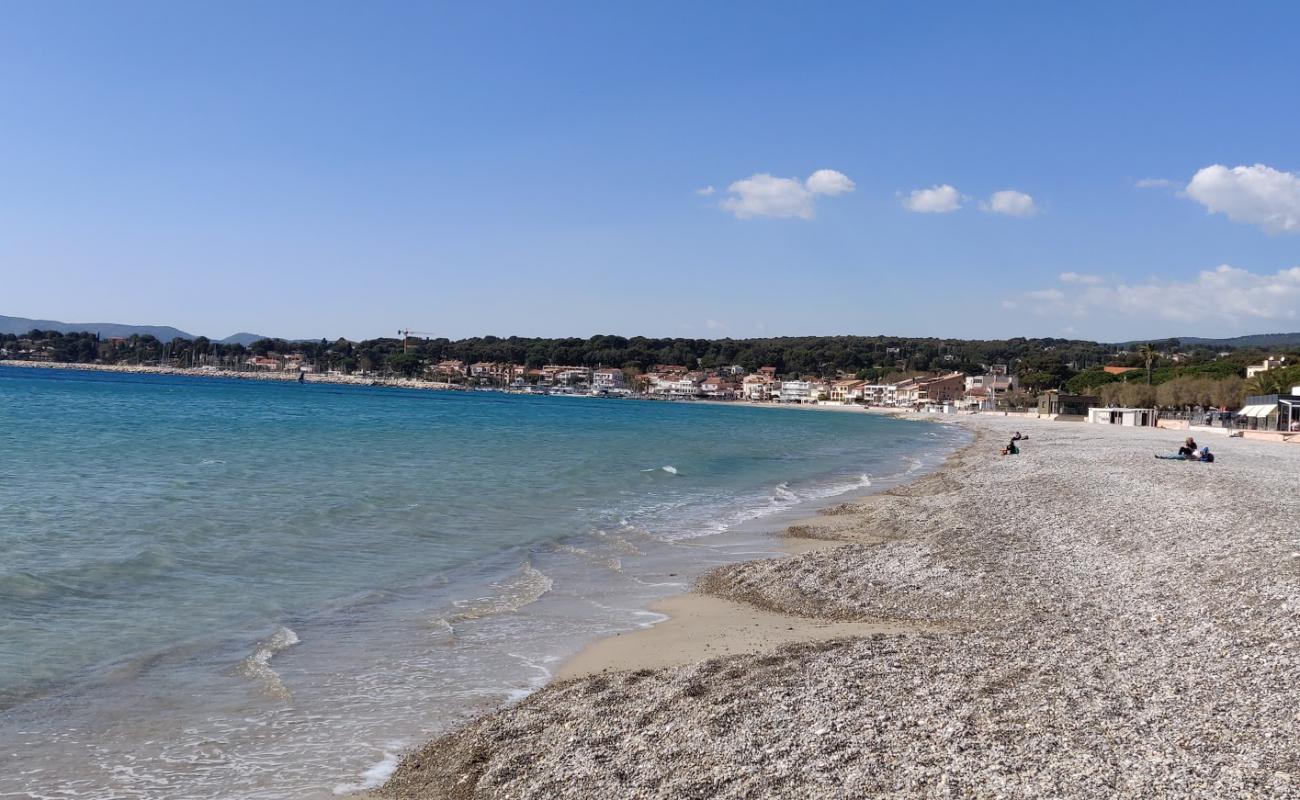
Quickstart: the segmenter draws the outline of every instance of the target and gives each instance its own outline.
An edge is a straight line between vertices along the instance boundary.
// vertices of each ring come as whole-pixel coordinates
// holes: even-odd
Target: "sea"
[[[654,624],[663,618],[645,609],[658,598],[685,591],[701,573],[720,564],[778,555],[773,532],[824,505],[898,484],[938,465],[965,437],[955,426],[902,421],[857,411],[836,413],[708,404],[337,386],[0,366],[0,798],[328,798],[382,784],[405,750],[542,686],[562,662],[595,638]]]

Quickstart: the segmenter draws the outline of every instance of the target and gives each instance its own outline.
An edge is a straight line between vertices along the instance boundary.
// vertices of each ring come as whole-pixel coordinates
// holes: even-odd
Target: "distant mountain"
[[[1214,339],[1191,337],[1180,337],[1181,342],[1191,345],[1201,345],[1214,347],[1221,346],[1242,348],[1249,347],[1263,348],[1300,346],[1300,332],[1287,333],[1260,334],[1218,339]]]
[[[219,343],[224,344],[239,344],[247,346],[259,340],[266,338],[272,338],[261,335],[245,332],[239,332],[226,337],[220,340],[214,340]]]
[[[174,338],[196,339],[195,335],[170,326],[131,325],[127,324],[94,322],[88,323],[67,323],[58,321],[33,319],[0,315],[0,334],[24,334],[36,329],[57,331],[61,333],[80,332],[96,333],[103,338],[116,337],[128,337],[134,335],[151,335],[162,341],[169,341]],[[222,339],[213,339],[216,343],[246,345],[266,337],[246,332],[240,332]]]
[[[1264,349],[1300,346],[1300,331],[1291,333],[1281,333],[1246,335],[1227,338],[1167,337],[1118,343],[1120,347],[1130,347],[1151,341],[1163,342],[1171,338],[1177,339],[1182,345],[1233,348],[1259,348]]]

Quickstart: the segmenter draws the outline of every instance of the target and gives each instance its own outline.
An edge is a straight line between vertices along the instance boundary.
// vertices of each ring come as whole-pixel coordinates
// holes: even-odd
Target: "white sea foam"
[[[606,568],[614,572],[622,572],[622,561],[615,556],[607,556],[582,548],[561,543],[554,546],[557,551],[567,553]]]
[[[662,471],[666,472],[673,475],[679,474],[677,468],[671,465],[665,465],[661,467]]]
[[[776,503],[796,501],[799,499],[799,495],[789,489],[788,483],[782,482],[775,487],[773,491],[772,502]]]
[[[457,610],[446,619],[449,625],[493,615],[516,611],[538,600],[552,588],[553,582],[551,578],[535,568],[527,561],[509,578],[491,584],[496,593],[467,600],[457,601],[453,604]]]
[[[645,609],[634,609],[610,606],[588,598],[588,603],[601,610],[626,614],[634,618],[638,618],[635,623],[640,628],[648,628],[670,619],[669,615]]]
[[[291,700],[291,694],[282,681],[280,676],[270,665],[271,659],[278,653],[299,643],[300,639],[292,629],[282,625],[277,627],[271,636],[257,644],[252,654],[245,658],[235,670],[236,674],[250,678],[257,682],[268,695],[280,699]]]
[[[398,756],[392,752],[385,750],[380,761],[362,772],[357,783],[353,784],[338,784],[333,789],[334,795],[345,795],[361,791],[378,788],[395,772],[400,760]]]
[[[767,502],[763,503],[756,498],[753,503],[701,524],[663,535],[660,539],[675,543],[712,534],[726,533],[739,525],[793,509],[802,504],[819,501],[874,486],[870,474],[862,473],[855,479],[802,487],[797,491],[790,488],[787,482],[779,483],[767,497]],[[917,470],[925,467],[925,463],[919,461],[909,467],[904,475],[909,475]]]

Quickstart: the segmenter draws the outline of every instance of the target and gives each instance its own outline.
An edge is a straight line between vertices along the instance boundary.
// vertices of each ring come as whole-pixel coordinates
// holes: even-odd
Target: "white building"
[[[779,400],[784,403],[806,403],[815,399],[813,392],[813,383],[809,381],[797,380],[786,380],[781,382],[779,392]]]
[[[614,369],[597,369],[592,374],[592,387],[593,391],[607,391],[624,388],[625,384],[623,371]]]
[[[965,388],[968,392],[974,389],[993,389],[995,393],[1002,393],[1017,388],[1018,380],[1016,376],[1006,374],[990,373],[983,375],[969,376],[965,377]]]
[[[699,384],[696,378],[683,374],[651,375],[648,391],[651,395],[678,399],[694,397],[700,394]]]
[[[896,406],[897,384],[864,384],[861,388],[862,400],[869,405],[878,406]]]
[[[1286,356],[1276,357],[1266,357],[1261,365],[1249,365],[1246,369],[1246,377],[1249,379],[1260,373],[1266,372],[1272,369],[1279,369],[1285,367]]]
[[[760,374],[752,374],[743,377],[741,394],[744,399],[752,401],[766,401],[771,398],[773,382],[768,376]]]
[[[700,391],[707,397],[714,399],[730,400],[736,398],[738,387],[734,382],[728,381],[719,376],[714,375],[706,378],[699,385]]]
[[[1154,408],[1093,407],[1089,409],[1087,421],[1094,424],[1106,424],[1126,426],[1151,427],[1156,426],[1157,414]]]

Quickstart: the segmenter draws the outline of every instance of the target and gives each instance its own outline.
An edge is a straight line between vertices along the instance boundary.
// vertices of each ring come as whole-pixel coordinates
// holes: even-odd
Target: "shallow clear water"
[[[918,425],[856,413],[818,413],[701,405],[395,390],[0,368],[0,792],[35,797],[324,797],[377,783],[401,749],[545,681],[555,663],[595,636],[654,621],[642,608],[712,566],[770,550],[757,523],[810,502],[901,479],[941,459],[961,434],[944,426]]]

